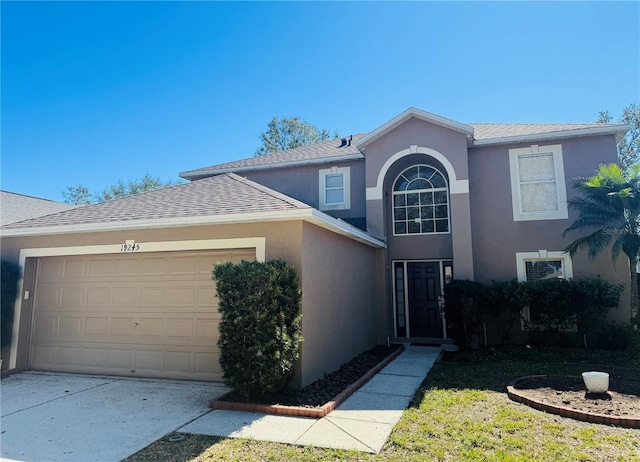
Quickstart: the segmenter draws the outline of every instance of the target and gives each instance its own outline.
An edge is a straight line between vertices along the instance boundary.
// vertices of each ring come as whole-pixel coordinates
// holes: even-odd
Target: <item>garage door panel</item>
[[[139,296],[138,307],[164,307],[165,301],[165,286],[157,286],[155,287],[141,287],[138,291]]]
[[[62,289],[61,305],[66,309],[73,308],[85,308],[85,288],[76,286],[69,286]]]
[[[38,273],[38,277],[40,282],[45,282],[54,280],[58,280],[62,278],[64,265],[64,257],[52,257],[47,259],[40,261],[40,265]]]
[[[194,369],[194,353],[190,351],[189,352],[181,351],[166,351],[164,359],[165,361],[164,367],[167,372],[180,373],[187,373]]]
[[[63,278],[68,280],[73,279],[81,279],[85,277],[85,273],[87,262],[86,260],[65,260],[63,274]]]
[[[148,374],[160,371],[164,371],[164,352],[155,350],[143,350],[139,349],[135,351],[134,362],[134,366],[136,373],[140,374],[140,373],[144,374],[145,372]]]
[[[44,345],[40,345],[32,347],[32,367],[36,367],[33,365],[47,365],[56,363],[55,352],[56,354],[55,347]]]
[[[142,257],[140,264],[140,276],[158,276],[166,274],[166,269],[167,261],[166,257],[159,256],[157,257]]]
[[[167,303],[168,307],[194,307],[196,303],[196,287],[190,286],[179,286],[175,287],[167,287]]]
[[[107,351],[107,369],[112,370],[119,369],[125,372],[129,374],[132,368],[134,355],[134,351],[130,348],[124,349],[109,348]]]
[[[196,325],[196,339],[201,342],[217,342],[219,333],[218,332],[218,328],[219,320],[207,319],[198,319]]]
[[[116,258],[113,264],[113,277],[117,278],[138,276],[139,270],[139,259],[134,257],[130,258],[119,257],[121,258]]]
[[[85,318],[83,335],[84,333],[85,341],[90,339],[96,341],[106,341],[106,338],[109,334],[108,328],[109,322],[109,318],[105,316],[103,317],[95,317]]]
[[[136,302],[136,287],[131,287],[113,286],[111,290],[111,307],[121,307],[126,306],[130,307],[135,306]]]
[[[111,288],[107,286],[94,286],[86,288],[86,304],[88,308],[104,308],[110,306],[111,296]]]
[[[195,352],[195,373],[197,374],[210,375],[220,377],[216,380],[222,380],[222,370],[220,366],[219,359],[219,353],[216,348],[216,352],[209,353],[201,352]]]
[[[35,309],[40,311],[48,309],[58,309],[61,307],[62,293],[62,288],[53,286],[39,286],[35,292]]]
[[[193,336],[194,332],[193,326],[194,322],[193,318],[178,318],[174,319],[166,319],[166,337],[171,338],[177,339],[181,341],[186,340],[190,340]]]
[[[37,316],[34,320],[34,330],[35,334],[46,339],[47,337],[51,338],[56,336],[58,332],[59,316],[52,316],[43,315]]]
[[[88,276],[91,278],[106,278],[111,276],[111,270],[112,260],[108,258],[101,258],[99,259],[93,258],[89,260]]]
[[[218,299],[217,294],[215,288],[207,286],[202,286],[197,288],[197,306],[204,308],[214,308],[217,312],[218,303]]]
[[[135,335],[143,342],[148,342],[155,341],[162,344],[164,318],[137,317],[137,324],[135,327]]]
[[[255,252],[248,250],[161,253],[100,256],[49,257],[39,259],[32,334],[31,365],[33,369],[202,380],[222,380],[217,343],[220,316],[212,271],[214,262],[228,261],[255,260]]]
[[[119,341],[118,337],[123,338],[127,338],[130,342],[134,335],[135,323],[136,321],[134,317],[117,317],[115,318],[111,318],[110,327],[111,328],[110,333],[113,341]]]
[[[186,275],[193,276],[199,273],[199,260],[198,256],[194,255],[192,256],[182,256],[170,257],[168,260],[168,275]]]
[[[60,317],[58,323],[59,321],[59,328],[57,334],[63,336],[72,337],[76,337],[78,338],[82,336],[83,318],[79,317],[68,316],[66,317]]]

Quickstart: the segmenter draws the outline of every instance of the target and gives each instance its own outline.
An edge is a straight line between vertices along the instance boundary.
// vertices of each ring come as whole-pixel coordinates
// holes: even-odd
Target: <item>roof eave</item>
[[[266,170],[280,168],[298,167],[300,166],[326,164],[336,162],[342,162],[364,158],[362,153],[340,156],[326,157],[315,159],[310,159],[299,161],[268,164],[253,166],[233,167],[217,169],[218,168],[211,168],[203,170],[196,170],[183,172],[178,175],[185,180],[192,180],[204,178],[209,176],[227,173],[238,173],[251,171]]]
[[[559,139],[584,136],[591,136],[611,134],[615,135],[615,140],[617,144],[625,135],[629,129],[628,125],[621,124],[616,126],[598,127],[551,132],[516,136],[494,138],[479,140],[474,140],[472,146],[475,147],[492,145],[507,144],[535,141],[540,141],[554,139]]]
[[[179,217],[144,220],[131,220],[112,222],[52,226],[0,229],[0,238],[46,236],[48,235],[119,231],[144,230],[163,228],[173,228],[214,225],[300,220],[307,221],[375,248],[382,248],[387,247],[385,243],[348,223],[334,218],[315,209],[309,207],[300,209],[263,212],[187,217]]]
[[[413,107],[411,107],[362,138],[355,143],[356,147],[363,149],[387,133],[413,117],[462,133],[469,138],[472,138],[474,130],[471,126],[442,117]]]

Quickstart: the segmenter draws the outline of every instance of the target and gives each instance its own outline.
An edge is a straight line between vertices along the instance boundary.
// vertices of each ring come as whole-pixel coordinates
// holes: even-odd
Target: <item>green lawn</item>
[[[524,375],[551,373],[579,375],[582,371],[599,367],[610,372],[612,380],[616,378],[637,382],[640,394],[640,361],[620,354],[579,350],[546,349],[542,350],[514,348],[509,350],[490,350],[486,352],[458,355],[457,362],[435,365],[417,392],[381,453],[377,455],[264,442],[190,435],[181,443],[169,442],[167,436],[126,461],[311,461],[531,461],[640,461],[640,430],[585,423],[541,412],[509,400],[505,391],[506,384],[513,378]]]

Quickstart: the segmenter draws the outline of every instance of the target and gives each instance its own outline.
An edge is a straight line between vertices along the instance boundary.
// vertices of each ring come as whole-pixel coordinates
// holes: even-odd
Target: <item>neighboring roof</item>
[[[363,158],[362,154],[354,144],[364,135],[353,135],[346,139],[347,145],[341,146],[343,139],[338,138],[315,144],[300,147],[284,151],[273,152],[268,154],[193,170],[180,173],[181,178],[192,180],[215,174],[259,169],[274,168],[285,166],[324,163],[340,160],[345,160]]]
[[[26,220],[0,227],[0,232],[3,237],[140,229],[145,229],[217,224],[232,224],[254,222],[277,221],[298,219],[308,221],[337,233],[378,248],[385,247],[384,243],[361,230],[343,221],[329,216],[302,202],[232,173],[227,173],[183,184],[100,203],[76,208],[51,215]]]
[[[357,143],[358,148],[363,149],[368,145],[375,141],[406,121],[411,118],[416,118],[462,133],[471,140],[473,133],[473,127],[418,109],[411,107],[373,131],[360,139]]]
[[[618,143],[630,128],[624,124],[603,124],[599,123],[577,124],[566,124],[562,123],[548,124],[477,123],[471,124],[464,124],[414,108],[410,108],[370,133],[353,135],[350,144],[341,147],[341,140],[337,139],[284,151],[275,152],[262,156],[248,158],[179,173],[181,177],[190,180],[194,180],[223,173],[249,171],[344,161],[364,158],[362,151],[371,143],[411,118],[417,118],[464,134],[470,147],[546,140],[595,135],[613,134]]]
[[[41,216],[48,215],[77,207],[73,205],[16,193],[5,191],[0,191],[0,225],[5,225],[16,222]]]

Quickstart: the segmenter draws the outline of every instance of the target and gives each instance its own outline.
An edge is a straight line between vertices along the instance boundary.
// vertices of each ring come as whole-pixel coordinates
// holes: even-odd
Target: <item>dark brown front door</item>
[[[436,262],[411,262],[407,264],[409,316],[409,328],[411,337],[419,337],[442,338],[442,321],[438,305],[438,297],[441,293],[439,264]]]

